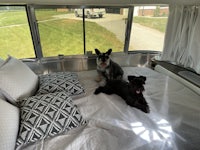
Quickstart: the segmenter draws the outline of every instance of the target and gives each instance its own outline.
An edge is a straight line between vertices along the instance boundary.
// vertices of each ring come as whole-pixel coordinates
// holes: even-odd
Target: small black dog
[[[122,79],[123,75],[123,73],[124,73],[122,69],[118,64],[111,60],[110,55],[112,51],[112,49],[110,49],[106,52],[105,53],[101,53],[98,49],[95,49],[95,51],[97,55],[96,64],[97,62],[97,71],[99,76],[98,77],[96,81],[100,82],[103,79],[101,78],[106,78],[104,79],[109,80]]]
[[[108,80],[105,86],[101,86],[96,89],[94,93],[95,94],[103,93],[108,94],[116,94],[123,98],[127,104],[133,107],[135,107],[141,110],[146,113],[148,113],[150,112],[148,104],[145,99],[142,93],[145,89],[144,90],[144,86],[146,79],[146,77],[142,76],[137,77],[135,76],[128,76],[128,78],[129,82],[128,82],[121,80]]]

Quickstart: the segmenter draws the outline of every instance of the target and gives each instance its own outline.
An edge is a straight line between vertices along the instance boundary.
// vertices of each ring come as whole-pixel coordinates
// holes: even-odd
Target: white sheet
[[[161,150],[174,149],[172,150],[200,149],[199,141],[200,137],[198,133],[200,133],[200,96],[173,79],[147,68],[131,67],[125,67],[123,69],[125,73],[124,78],[126,79],[127,75],[143,75],[147,77],[145,88],[144,96],[149,104],[150,108],[150,114],[146,114],[135,108],[128,106],[118,95],[104,95],[106,94],[93,95],[94,90],[99,85],[95,82],[96,70],[90,71],[80,72],[79,77],[82,83],[85,87],[87,93],[85,97],[74,100],[80,109],[82,114],[89,122],[87,126],[73,130],[68,134],[55,137],[25,148],[29,150],[107,150],[147,150],[152,149],[157,150]]]

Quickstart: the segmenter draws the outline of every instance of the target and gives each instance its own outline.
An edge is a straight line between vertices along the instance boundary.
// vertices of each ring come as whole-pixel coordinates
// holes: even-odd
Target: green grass
[[[37,9],[35,12],[36,14],[37,20],[40,21],[44,20],[53,19],[55,15],[60,15],[70,13],[72,12],[61,11],[57,11],[56,9],[48,9],[44,10],[46,9],[39,10],[41,9]]]
[[[75,55],[82,54],[84,53],[83,48],[83,32],[82,21],[68,19],[64,19],[66,20],[58,21],[59,20],[41,23],[39,25],[41,42],[43,50],[43,54],[45,57],[50,56],[54,56],[59,54],[70,55]],[[91,22],[86,22],[86,47],[87,51],[93,51],[94,53],[94,49],[97,48],[106,50],[111,47],[114,51],[118,51],[123,50],[123,44],[116,38],[114,34],[102,27],[95,23]]]
[[[97,24],[98,23],[91,22],[87,22],[86,25],[86,43],[87,51],[88,50],[92,50],[94,53],[94,49],[96,48],[100,49],[100,50],[105,52],[106,51],[110,48],[112,48],[113,52],[118,52],[123,51],[123,45],[121,41],[117,39],[115,34],[109,31],[103,27]],[[89,44],[87,44],[87,43],[91,43]]]
[[[81,27],[82,29],[81,22],[79,21],[66,20],[64,21],[53,21],[41,23],[39,25],[41,42],[43,50],[43,54],[45,57],[50,56],[54,56],[60,54],[68,55],[72,55],[83,54],[83,36],[81,31],[80,33]]]
[[[66,12],[59,12],[52,10],[42,11],[38,10],[36,13],[36,18],[37,16],[38,23],[43,54],[45,57],[52,56],[57,56],[58,54],[71,55],[76,55],[84,53],[83,42],[83,28],[82,21],[78,20],[68,19],[64,19],[66,18],[56,20],[52,20],[45,22],[39,22],[41,21],[51,19],[55,19],[54,15],[66,14]],[[26,15],[23,11],[16,11],[14,12],[1,12],[0,15],[0,57],[6,59],[8,54],[9,54],[18,58],[28,58],[35,57],[34,51],[28,24],[27,22]],[[90,50],[94,51],[94,47],[95,48],[106,50],[109,48],[113,48],[113,51],[123,51],[123,43],[118,40],[114,34],[102,27],[95,23],[91,22],[86,22],[86,48],[89,52]],[[16,25],[18,26],[7,27],[3,27],[10,25]]]
[[[166,29],[167,20],[167,16],[166,18],[160,17],[134,17],[133,20],[133,22],[140,24],[144,26],[146,26],[157,30],[164,33]]]
[[[14,30],[11,26],[11,28],[6,28],[0,29],[0,57],[5,59],[6,57],[7,59],[7,55],[11,55],[16,57],[19,58],[26,58],[35,57],[32,41],[30,35],[28,26],[21,26],[17,27],[14,27]],[[19,32],[20,33],[24,34],[21,36],[19,36]]]
[[[2,11],[4,12],[0,12],[0,57],[5,59],[9,55],[16,56],[14,57],[21,58],[26,58],[35,57],[35,52],[34,54],[33,46],[29,29],[29,27],[28,23],[26,19],[26,15],[24,11],[20,11],[6,12]]]
[[[24,11],[16,11],[6,12],[2,11],[1,13],[0,11],[0,27],[11,25],[22,24],[27,24],[26,15]]]

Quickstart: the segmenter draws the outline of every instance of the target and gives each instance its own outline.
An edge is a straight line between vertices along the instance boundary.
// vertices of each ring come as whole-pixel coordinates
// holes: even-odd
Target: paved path
[[[130,46],[135,49],[148,50],[156,50],[161,51],[163,47],[164,41],[164,33],[161,32],[157,30],[143,26],[139,24],[135,24],[135,22],[132,26],[132,32],[130,40]]]

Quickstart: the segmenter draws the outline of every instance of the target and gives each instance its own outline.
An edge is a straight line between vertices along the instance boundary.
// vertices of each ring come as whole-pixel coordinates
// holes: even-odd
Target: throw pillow
[[[0,150],[13,150],[15,149],[15,145],[19,128],[19,120],[20,112],[18,107],[16,107],[9,103],[4,100],[1,100],[0,98],[0,136]]]
[[[21,99],[31,96],[35,93],[38,87],[38,76],[25,64],[20,60],[17,59],[10,56],[9,56],[7,60],[0,66],[0,91],[3,96],[12,103],[14,103],[14,104]]]
[[[70,96],[79,96],[85,93],[85,91],[83,87],[80,83],[78,79],[78,75],[76,73],[72,72],[57,72],[53,73],[42,75],[39,76],[39,89],[36,94],[37,95],[51,93],[63,91],[68,92]]]
[[[86,122],[83,118],[77,106],[72,103],[72,100],[66,92],[55,92],[57,93],[52,93],[35,96],[33,96],[23,100],[20,105],[21,113],[20,127],[18,136],[16,146],[22,146],[26,144],[36,142],[38,141],[46,138],[55,136],[62,133],[65,133],[71,129],[82,125],[86,124]]]

